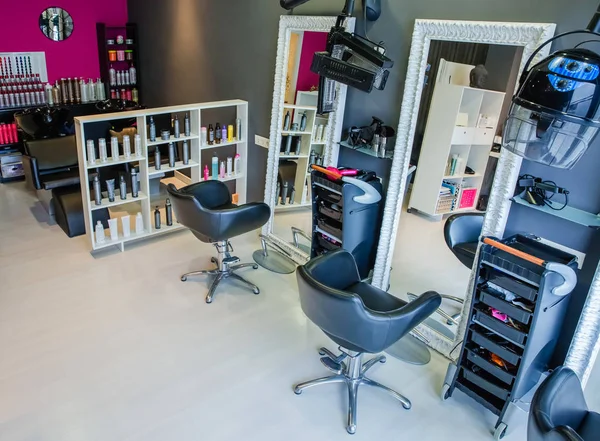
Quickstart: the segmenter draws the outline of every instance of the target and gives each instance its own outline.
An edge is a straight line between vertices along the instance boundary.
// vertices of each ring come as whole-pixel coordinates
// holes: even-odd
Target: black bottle
[[[286,201],[288,194],[288,184],[286,181],[283,185],[282,195],[281,200],[281,205],[286,205]]]
[[[172,206],[169,197],[168,199],[167,197],[165,206],[166,212],[166,220],[167,226],[172,226],[173,224]]]
[[[208,145],[214,145],[215,137],[215,132],[213,127],[212,124],[209,124],[208,133],[208,137],[207,142],[208,140]]]
[[[217,123],[215,129],[215,138],[216,144],[221,144],[222,140],[222,129],[220,123]]]
[[[159,207],[157,206],[154,212],[155,224],[155,229],[157,229],[157,230],[161,228],[161,217]]]

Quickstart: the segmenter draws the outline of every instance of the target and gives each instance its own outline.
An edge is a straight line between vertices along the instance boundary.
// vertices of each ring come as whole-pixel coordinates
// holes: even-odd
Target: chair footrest
[[[223,263],[227,265],[232,265],[237,263],[241,261],[240,260],[239,258],[235,256],[231,256],[224,259],[223,258]]]
[[[320,358],[320,360],[325,367],[331,371],[339,375],[343,373],[344,367],[345,367],[343,363],[339,363],[333,360],[327,356]]]

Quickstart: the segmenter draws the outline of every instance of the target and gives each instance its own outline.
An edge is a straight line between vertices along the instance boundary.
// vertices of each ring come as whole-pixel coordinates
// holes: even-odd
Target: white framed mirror
[[[265,201],[271,208],[271,218],[262,231],[263,236],[297,263],[305,263],[310,257],[310,241],[302,233],[310,238],[312,227],[312,211],[309,169],[311,162],[326,166],[337,164],[346,100],[347,85],[336,84],[335,111],[326,115],[318,115],[317,110],[319,76],[310,71],[313,54],[319,51],[325,51],[328,33],[336,23],[337,16],[282,16],[280,20],[271,120],[269,149],[265,190]],[[346,19],[346,27],[349,32],[354,31],[355,18]]]
[[[476,262],[477,241],[480,234],[502,237],[522,159],[506,151],[496,152],[492,147],[502,133],[502,123],[526,62],[536,48],[554,35],[556,25],[543,23],[510,23],[432,20],[417,20],[415,24],[395,150],[373,280],[373,284],[408,300],[429,290],[436,290],[445,297],[441,309],[417,329],[430,347],[451,359],[456,356],[464,335],[472,294],[475,272],[465,259],[449,250],[444,240],[449,233],[448,217],[462,213],[475,213],[469,221],[478,220],[480,228],[474,243],[473,258]],[[487,66],[480,75],[470,76],[473,69],[480,65]],[[481,196],[487,194],[485,206],[477,208]],[[547,47],[537,55],[537,60],[549,54]]]

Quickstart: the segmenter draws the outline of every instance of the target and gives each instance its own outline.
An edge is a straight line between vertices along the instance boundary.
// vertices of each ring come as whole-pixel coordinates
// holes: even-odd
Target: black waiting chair
[[[240,259],[230,254],[233,250],[229,239],[259,228],[267,222],[270,216],[270,208],[265,203],[251,203],[241,206],[233,205],[231,195],[226,185],[218,180],[196,183],[178,190],[172,183],[168,187],[174,213],[179,223],[190,229],[199,240],[206,243],[213,243],[217,251],[217,257],[211,259],[216,268],[188,273],[182,276],[181,280],[185,282],[189,276],[198,275],[211,275],[215,276],[206,298],[206,303],[212,303],[216,289],[221,281],[226,278],[233,278],[249,286],[255,294],[259,294],[261,290],[257,286],[238,275],[234,271],[247,267],[259,268],[257,264],[238,264]]]
[[[579,379],[573,371],[565,367],[560,367],[553,372],[542,384],[537,391],[532,401],[529,418],[528,429],[528,441],[594,441],[600,439],[600,414],[588,409]]]
[[[485,213],[461,213],[450,216],[447,220],[444,227],[444,235],[447,246],[459,260],[464,265],[471,270],[473,266],[483,226]]]
[[[319,385],[333,383],[346,383],[349,395],[349,404],[347,430],[352,435],[356,430],[357,394],[359,385],[368,385],[382,390],[390,394],[399,401],[405,409],[410,409],[411,403],[408,399],[396,392],[366,377],[366,372],[377,363],[386,361],[385,356],[380,355],[363,364],[363,354],[380,353],[398,341],[418,325],[437,309],[441,303],[440,295],[435,292],[427,292],[414,301],[409,303],[361,281],[355,260],[350,252],[339,250],[318,257],[297,269],[297,275],[301,306],[306,316],[340,347],[341,354],[336,356],[325,348],[320,349],[322,362],[334,375],[302,383],[295,386],[294,391],[298,395],[305,389]]]

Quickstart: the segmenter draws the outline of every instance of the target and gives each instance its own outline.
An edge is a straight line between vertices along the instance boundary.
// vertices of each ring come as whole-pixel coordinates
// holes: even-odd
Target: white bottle
[[[133,64],[131,64],[131,66],[129,69],[130,83],[131,85],[135,85],[137,81],[137,71]]]
[[[83,77],[80,81],[81,99],[81,103],[85,103],[89,102],[89,93],[88,86]]]
[[[110,219],[108,220],[110,232],[110,236],[112,241],[117,241],[118,239],[118,219],[114,218],[116,219]]]
[[[128,72],[127,70],[123,72],[123,81],[124,85],[130,85],[129,70]]]
[[[95,228],[96,242],[97,244],[101,244],[105,243],[105,232],[101,221],[98,221],[96,226]]]
[[[235,175],[239,175],[242,173],[241,166],[241,156],[239,153],[235,155],[234,162],[234,171]]]
[[[94,102],[97,100],[96,93],[96,86],[92,79],[90,77],[88,84],[88,92],[89,96],[88,97],[90,102]]]
[[[232,177],[233,175],[233,161],[231,157],[228,157],[227,160],[227,164],[226,168],[227,172],[227,177]]]
[[[143,217],[141,212],[138,212],[136,216],[136,224],[135,233],[138,234],[142,234],[144,231],[144,226]]]
[[[96,97],[98,101],[104,101],[106,98],[105,90],[104,85],[100,78],[98,78],[96,82]]]
[[[121,71],[117,71],[116,74],[116,84],[117,86],[121,86],[123,84],[123,80]]]
[[[111,64],[109,71],[109,84],[112,86],[116,86],[117,84],[117,77],[116,72],[112,65]]]
[[[131,233],[131,229],[130,220],[131,217],[132,216],[129,215],[121,217],[123,235],[125,238],[130,237]]]

